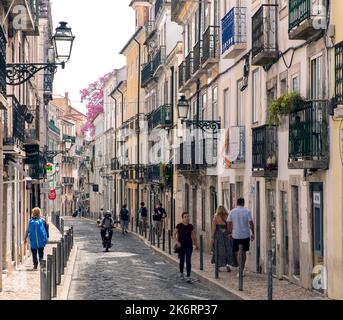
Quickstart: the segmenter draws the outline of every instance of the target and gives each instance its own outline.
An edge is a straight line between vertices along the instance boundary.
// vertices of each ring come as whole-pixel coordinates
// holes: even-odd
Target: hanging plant
[[[160,163],[160,175],[162,178],[162,184],[165,185],[167,184],[170,178],[170,175],[168,169],[168,164],[162,163]]]
[[[272,101],[268,111],[268,121],[270,125],[280,125],[284,116],[289,115],[290,111],[298,109],[301,105],[303,105],[305,101],[304,97],[303,99],[300,94],[296,92],[291,92],[293,93],[288,93],[279,97],[278,99]]]

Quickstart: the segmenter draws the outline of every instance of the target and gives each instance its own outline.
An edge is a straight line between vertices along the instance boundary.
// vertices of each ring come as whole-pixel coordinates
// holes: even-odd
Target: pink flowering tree
[[[96,116],[104,110],[104,94],[103,89],[105,84],[109,77],[110,77],[111,73],[109,73],[99,78],[97,81],[96,81],[88,85],[88,87],[80,91],[81,97],[81,102],[86,102],[87,115],[86,113],[87,118],[86,123],[82,126],[81,131],[83,135],[89,134],[93,139],[95,132],[95,128],[93,122]]]

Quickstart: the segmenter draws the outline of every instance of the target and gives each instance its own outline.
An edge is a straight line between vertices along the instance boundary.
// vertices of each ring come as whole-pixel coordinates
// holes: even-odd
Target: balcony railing
[[[266,177],[271,176],[276,176],[278,168],[278,147],[277,126],[270,126],[267,125],[252,129],[252,167],[254,176],[262,176]]]
[[[216,60],[219,58],[220,52],[220,45],[219,36],[220,28],[217,26],[209,26],[205,32],[203,36],[202,57],[202,64],[204,64],[208,62],[213,59]]]
[[[192,51],[186,56],[185,63],[185,82],[186,82],[191,79],[191,78],[193,74],[193,51]]]
[[[12,121],[11,125],[6,118],[5,122],[6,128],[4,137],[5,145],[12,146],[17,146],[23,149],[23,145],[25,141],[25,116],[27,111],[27,107],[21,105],[15,96],[12,95],[8,97],[12,99],[12,113],[11,115]],[[12,128],[12,133],[10,133],[10,128]]]
[[[290,113],[289,122],[289,169],[328,169],[329,163],[329,150],[328,121],[328,102],[325,100],[310,100],[312,101],[307,101],[302,105],[298,106]]]
[[[343,104],[343,42],[340,42],[340,43],[336,45],[335,50],[335,98],[338,104]]]
[[[221,21],[222,27],[222,54],[226,54],[226,58],[234,58],[242,51],[246,49],[247,45],[247,34],[246,7],[234,7],[225,15]]]
[[[215,166],[217,163],[217,147],[216,140],[212,139],[204,139],[206,140],[201,140],[183,143],[180,146],[176,151],[176,167],[178,171],[185,172],[191,172],[196,173],[201,170],[205,170],[209,167]]]
[[[7,94],[6,87],[6,42],[7,44],[5,34],[2,27],[0,27],[0,93],[5,99],[6,97],[6,92]]]
[[[143,66],[141,80],[141,86],[144,88],[153,78],[153,61],[151,61],[149,62]]]
[[[153,74],[155,74],[155,73],[160,66],[164,64],[166,56],[166,47],[162,45],[156,53],[153,59]]]
[[[53,120],[50,120],[48,126],[48,127],[50,130],[58,135],[60,135],[60,129],[58,128]]]
[[[74,185],[75,179],[72,177],[63,177],[62,179],[62,183],[66,186]]]
[[[195,45],[193,49],[193,73],[195,73],[201,68],[202,62],[202,40],[199,40]]]
[[[152,164],[154,165],[149,165],[145,166],[144,171],[144,179],[145,183],[154,183],[163,184],[167,186],[170,186],[172,181],[173,173],[173,169],[172,165],[166,165],[164,170],[161,164]]]
[[[275,61],[279,54],[278,50],[277,35],[277,11],[278,5],[262,5],[252,18],[252,65],[266,65],[271,63]]]
[[[171,0],[171,15],[172,21],[177,21],[177,18],[181,11],[187,0]]]
[[[111,170],[113,171],[117,171],[122,170],[123,167],[118,158],[112,158],[111,161]]]
[[[185,64],[183,61],[178,68],[178,77],[179,77],[178,81],[179,89],[183,87],[185,83]]]
[[[63,134],[63,142],[68,141],[70,141],[75,144],[76,142],[76,137],[74,136],[66,135],[68,134]]]
[[[159,126],[163,128],[172,126],[172,110],[171,105],[162,105],[151,113],[148,117],[148,122],[149,130],[151,130]]]
[[[65,164],[74,164],[75,160],[74,162],[74,157],[67,156],[63,156],[62,159],[62,163]]]
[[[290,39],[305,40],[319,31],[321,29],[314,26],[314,19],[317,18],[321,19],[320,21],[325,23],[326,13],[322,6],[323,1],[319,0],[289,0],[289,35]]]

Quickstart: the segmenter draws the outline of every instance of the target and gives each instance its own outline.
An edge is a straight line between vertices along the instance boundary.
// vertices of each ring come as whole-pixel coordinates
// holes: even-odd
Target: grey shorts
[[[120,220],[121,227],[124,228],[128,229],[129,221],[127,220]]]

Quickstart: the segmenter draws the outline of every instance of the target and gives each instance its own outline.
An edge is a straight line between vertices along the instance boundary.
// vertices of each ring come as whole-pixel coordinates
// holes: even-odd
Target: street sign
[[[51,189],[48,195],[49,200],[55,200],[57,196],[56,194],[56,190],[55,189]]]
[[[50,176],[54,175],[54,170],[55,172],[54,168],[54,164],[50,163],[47,163],[46,168],[47,177],[48,176]]]

